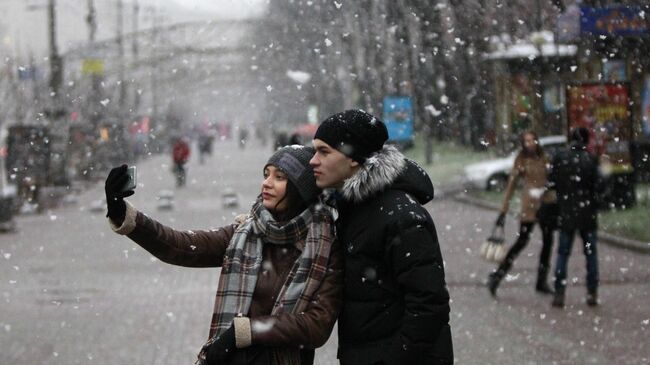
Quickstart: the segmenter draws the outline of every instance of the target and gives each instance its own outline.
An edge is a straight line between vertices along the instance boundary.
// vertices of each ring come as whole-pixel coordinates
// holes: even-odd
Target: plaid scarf
[[[230,327],[235,316],[246,315],[249,311],[263,257],[262,250],[264,244],[285,245],[293,245],[302,253],[296,261],[278,295],[271,314],[303,312],[312,300],[327,271],[331,245],[334,238],[331,213],[321,204],[315,204],[288,222],[282,224],[275,221],[259,200],[253,206],[249,216],[236,230],[225,253],[217,291],[213,316],[210,331],[210,339],[203,348],[201,354],[222,333]],[[297,345],[295,348],[272,348],[273,362],[277,364],[300,364],[300,351]]]

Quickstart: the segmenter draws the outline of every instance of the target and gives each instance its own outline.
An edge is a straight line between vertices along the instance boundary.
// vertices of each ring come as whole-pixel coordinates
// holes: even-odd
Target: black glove
[[[504,227],[505,223],[506,215],[505,213],[501,212],[498,217],[495,224],[500,227]]]
[[[233,323],[227,330],[217,337],[216,341],[209,345],[206,351],[206,365],[214,365],[218,364],[226,359],[235,351],[236,347],[236,342],[234,325]]]
[[[129,178],[127,174],[127,164],[122,165],[114,168],[110,171],[105,183],[105,190],[107,206],[107,216],[114,222],[121,225],[125,219],[126,205],[123,199],[134,194],[133,190],[122,191]]]

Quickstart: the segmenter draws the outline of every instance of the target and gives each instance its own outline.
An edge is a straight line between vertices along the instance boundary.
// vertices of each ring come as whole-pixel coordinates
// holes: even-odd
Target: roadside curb
[[[626,238],[604,232],[600,229],[598,232],[598,236],[602,242],[618,247],[645,254],[650,254],[650,242],[646,243],[641,241]],[[459,202],[480,207],[485,209],[498,211],[500,209],[500,205],[478,198],[469,195],[465,193],[454,194],[453,199]],[[513,215],[515,214],[511,213],[509,214]]]
[[[442,186],[435,188],[434,193],[434,199],[442,199],[453,198],[467,190],[460,184],[458,185],[448,185]]]

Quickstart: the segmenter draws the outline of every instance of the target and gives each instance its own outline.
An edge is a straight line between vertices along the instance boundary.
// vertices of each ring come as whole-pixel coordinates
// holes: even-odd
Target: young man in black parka
[[[318,127],[313,143],[316,152],[310,163],[313,167],[318,187],[331,190],[339,215],[336,224],[338,238],[345,250],[345,284],[343,309],[338,321],[339,343],[338,357],[342,365],[385,364],[453,364],[453,353],[449,314],[450,310],[442,257],[433,220],[423,205],[433,199],[433,186],[427,174],[417,165],[403,156],[394,146],[384,145],[388,138],[387,128],[380,120],[361,110],[349,110],[329,117]]]

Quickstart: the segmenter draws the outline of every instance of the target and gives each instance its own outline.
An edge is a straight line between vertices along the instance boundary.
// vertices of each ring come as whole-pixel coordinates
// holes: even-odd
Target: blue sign
[[[34,80],[36,79],[37,71],[35,66],[29,66],[25,67],[21,66],[18,69],[18,79],[22,81],[30,80]]]
[[[383,120],[387,128],[389,136],[389,142],[405,143],[409,144],[413,141],[414,127],[414,121],[412,101],[410,97],[394,96],[390,96],[388,97],[384,97],[383,104]]]
[[[642,118],[642,122],[644,132],[647,137],[650,137],[650,76],[646,76],[645,80],[644,85],[642,100],[642,113],[641,111]]]
[[[613,6],[601,8],[580,7],[581,15],[581,32],[595,35],[644,36],[650,34],[650,23],[641,8],[637,6]]]

